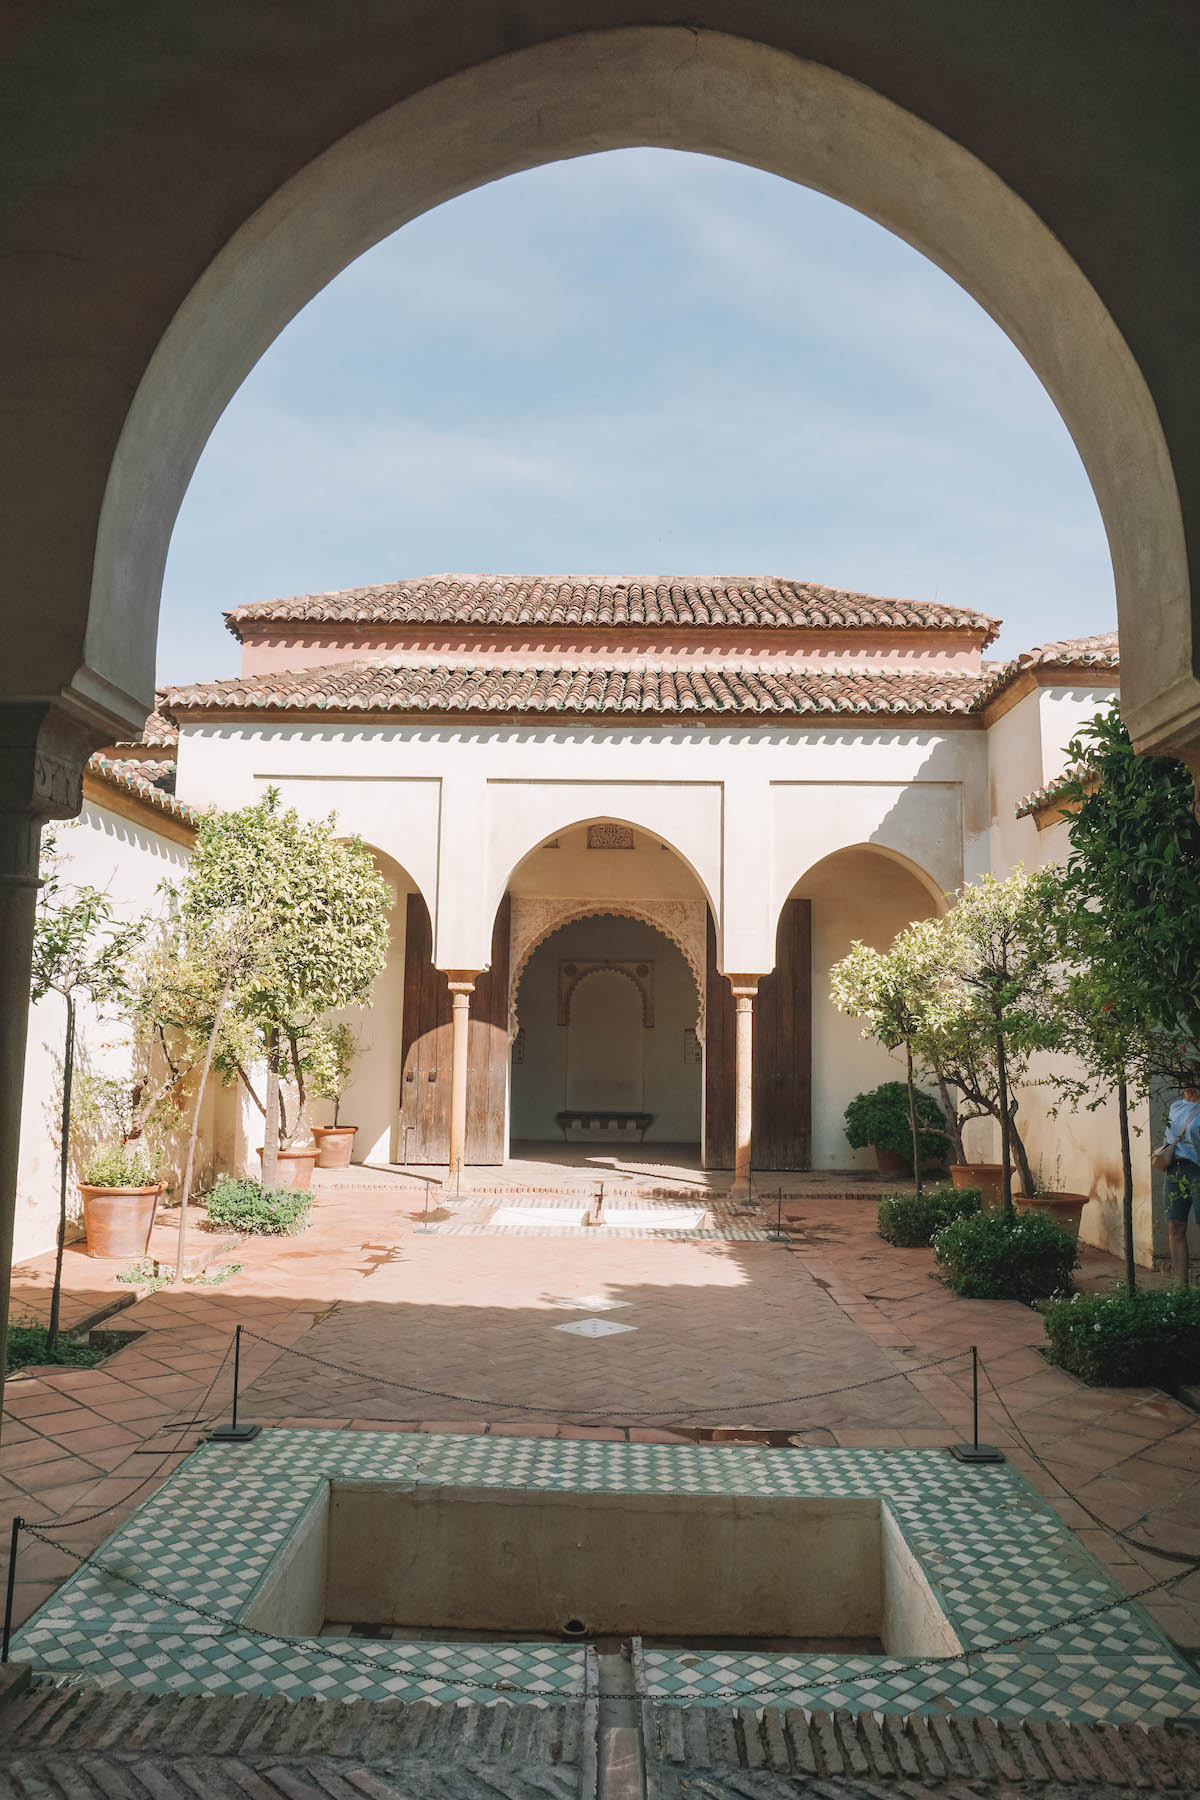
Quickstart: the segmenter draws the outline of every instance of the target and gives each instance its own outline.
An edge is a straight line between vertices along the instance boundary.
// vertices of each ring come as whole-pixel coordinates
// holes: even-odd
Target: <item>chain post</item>
[[[231,1421],[228,1426],[218,1427],[207,1434],[207,1441],[223,1443],[248,1443],[260,1434],[262,1427],[257,1424],[238,1424],[238,1412],[240,1369],[240,1350],[243,1327],[240,1323],[235,1327],[233,1388]]]
[[[951,1446],[951,1453],[958,1461],[968,1464],[993,1464],[1007,1460],[998,1447],[979,1443],[979,1362],[977,1345],[971,1345],[972,1367],[972,1404],[973,1424],[972,1443],[962,1443]]]
[[[0,1648],[0,1665],[8,1665],[14,1604],[17,1555],[20,1533],[25,1521],[19,1516],[14,1516],[11,1527],[10,1550],[7,1578],[2,1644]]]

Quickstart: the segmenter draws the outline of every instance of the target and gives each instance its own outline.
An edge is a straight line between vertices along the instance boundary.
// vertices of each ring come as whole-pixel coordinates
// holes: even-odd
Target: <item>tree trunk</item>
[[[54,1350],[59,1337],[63,1264],[67,1215],[67,1195],[70,1143],[70,1128],[76,1024],[76,1006],[73,994],[66,994],[67,1018],[64,1049],[62,1105],[60,1127],[60,1199],[55,1269],[52,1287],[46,1345],[47,1355]]]
[[[1136,1291],[1136,1275],[1134,1255],[1133,1208],[1133,1176],[1130,1140],[1127,1082],[1123,1074],[1117,1085],[1117,1092],[1123,1178],[1122,1211],[1126,1291],[1132,1297]]]
[[[267,1074],[264,1104],[264,1143],[262,1163],[262,1181],[265,1189],[275,1189],[278,1178],[278,1165],[280,1102],[278,1056],[278,1036],[273,1028],[268,1034],[267,1047]]]
[[[1035,1184],[1025,1145],[1015,1120],[1015,1107],[1009,1110],[1012,1151],[1020,1179],[1022,1194],[1026,1197],[1032,1196],[1035,1190]]]
[[[906,1040],[907,1083],[910,1129],[912,1142],[915,1191],[919,1197],[922,1192],[922,1179],[919,1136],[911,1044]]]
[[[996,1032],[996,1047],[1001,1135],[1002,1185],[1003,1204],[1006,1214],[1013,1214],[1012,1172],[1012,1123],[1009,1108],[1007,1067],[1003,1031],[998,1028]]]
[[[199,1117],[222,1019],[232,987],[232,971],[227,977],[218,1005],[201,1070],[194,1106],[182,1187],[175,1279],[178,1283],[183,1280],[186,1249],[187,1213],[191,1193],[199,1126]]]
[[[951,1160],[960,1165],[965,1164],[966,1158],[957,1102],[952,1099],[947,1081],[940,1068],[934,1070],[947,1123],[946,1133],[953,1154]]]

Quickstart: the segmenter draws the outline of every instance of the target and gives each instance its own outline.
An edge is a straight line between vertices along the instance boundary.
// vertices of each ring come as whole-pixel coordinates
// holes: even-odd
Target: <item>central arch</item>
[[[744,162],[824,192],[876,220],[929,257],[977,299],[1025,356],[1063,415],[1087,470],[1109,535],[1120,615],[1126,626],[1123,683],[1134,735],[1164,740],[1200,703],[1200,688],[1188,672],[1156,713],[1138,706],[1166,669],[1190,671],[1192,661],[1186,545],[1174,473],[1155,405],[1137,363],[1101,299],[1057,237],[999,176],[959,144],[874,90],[823,65],[718,31],[655,26],[584,32],[496,58],[426,88],[349,133],[290,180],[233,235],[184,300],[144,372],[112,460],[99,524],[86,648],[88,668],[149,701],[157,609],[166,552],[179,504],[212,427],[247,373],[295,313],[348,263],[415,216],[466,190],[538,164],[607,149],[638,146],[682,149]]]

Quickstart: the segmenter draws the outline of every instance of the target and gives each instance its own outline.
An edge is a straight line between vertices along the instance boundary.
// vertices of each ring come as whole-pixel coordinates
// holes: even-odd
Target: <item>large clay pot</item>
[[[318,1155],[318,1145],[313,1143],[305,1146],[280,1149],[277,1154],[277,1186],[294,1191],[310,1189],[312,1174]],[[262,1158],[264,1150],[260,1147],[258,1154]]]
[[[312,1126],[312,1135],[318,1146],[317,1166],[323,1169],[339,1169],[349,1167],[357,1126]]]
[[[874,1146],[876,1160],[880,1175],[889,1181],[911,1180],[911,1165],[902,1155],[889,1148]]]
[[[956,1189],[979,1188],[982,1193],[982,1209],[986,1212],[999,1209],[1003,1204],[1003,1166],[998,1163],[975,1163],[963,1165],[951,1165],[949,1170],[952,1184]]]
[[[147,1255],[161,1184],[134,1188],[105,1188],[81,1183],[88,1255],[94,1257],[140,1260]]]
[[[1078,1242],[1082,1212],[1090,1197],[1084,1194],[1062,1192],[1036,1195],[1031,1197],[1014,1196],[1014,1207],[1020,1211],[1049,1213],[1056,1223],[1069,1233]]]

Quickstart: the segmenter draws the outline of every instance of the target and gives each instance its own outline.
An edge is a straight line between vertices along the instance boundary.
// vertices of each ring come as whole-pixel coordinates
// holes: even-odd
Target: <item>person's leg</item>
[[[1188,1285],[1190,1260],[1188,1245],[1188,1222],[1186,1218],[1181,1221],[1173,1218],[1168,1218],[1168,1233],[1171,1268],[1176,1284],[1184,1288]]]
[[[1188,1286],[1190,1261],[1188,1242],[1188,1229],[1194,1190],[1200,1190],[1200,1182],[1193,1182],[1190,1171],[1185,1172],[1176,1165],[1167,1175],[1165,1196],[1171,1269],[1177,1285],[1184,1287]]]

